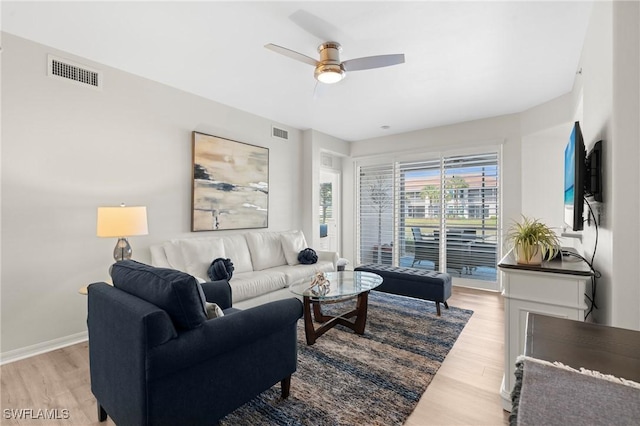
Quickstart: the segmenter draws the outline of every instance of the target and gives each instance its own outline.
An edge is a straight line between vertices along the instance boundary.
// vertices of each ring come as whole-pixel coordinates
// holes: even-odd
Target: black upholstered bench
[[[414,268],[400,267],[378,264],[364,264],[355,268],[355,271],[363,271],[375,273],[379,275],[383,278],[383,283],[374,290],[426,300],[433,301],[436,303],[437,315],[441,316],[440,305],[441,302],[448,309],[447,299],[451,296],[451,276],[446,273],[437,272]]]

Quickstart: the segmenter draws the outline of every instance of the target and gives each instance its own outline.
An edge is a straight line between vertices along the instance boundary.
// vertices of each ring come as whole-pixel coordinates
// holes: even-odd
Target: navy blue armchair
[[[297,367],[297,321],[302,315],[302,304],[294,298],[273,302],[245,310],[239,310],[231,307],[231,288],[226,281],[198,284],[195,278],[177,271],[152,267],[131,261],[115,263],[112,272],[114,287],[102,282],[88,285],[88,319],[91,389],[97,400],[99,421],[105,421],[108,414],[117,425],[210,425],[280,381],[284,398],[288,396],[291,377]],[[224,312],[224,316],[208,320],[200,299],[216,303]]]

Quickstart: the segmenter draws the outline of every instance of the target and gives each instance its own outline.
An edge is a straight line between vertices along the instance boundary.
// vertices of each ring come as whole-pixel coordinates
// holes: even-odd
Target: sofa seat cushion
[[[333,262],[329,261],[320,261],[315,264],[309,265],[300,264],[293,266],[281,266],[270,269],[270,271],[275,271],[282,272],[286,278],[286,285],[289,286],[301,279],[310,277],[319,271],[324,272],[334,271]]]
[[[225,257],[230,259],[234,265],[234,273],[253,272],[253,266],[251,261],[251,257],[245,236],[241,234],[224,236],[222,239],[225,251]]]
[[[190,329],[198,327],[207,320],[205,296],[199,283],[194,277],[183,272],[172,269],[154,267],[130,260],[115,263],[111,271],[114,287],[124,291],[146,301],[151,303],[167,312],[177,328]]]
[[[226,258],[225,251],[222,238],[214,238],[207,237],[203,238],[192,238],[179,240],[179,244],[184,262],[184,271],[193,276],[201,279],[208,280],[208,276],[207,272],[209,267],[214,260],[218,258]]]
[[[283,288],[287,286],[285,273],[271,269],[267,270],[234,274],[229,283],[232,290],[232,299],[233,303],[259,296]]]
[[[251,256],[254,271],[259,271],[270,268],[287,264],[280,238],[281,233],[277,232],[252,232],[245,235]]]

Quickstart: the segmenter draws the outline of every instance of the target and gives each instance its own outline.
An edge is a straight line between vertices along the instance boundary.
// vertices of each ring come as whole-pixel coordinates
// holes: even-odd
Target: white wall
[[[611,257],[612,271],[610,309],[607,316],[607,323],[624,328],[640,329],[640,278],[638,278],[638,266],[640,259],[640,199],[638,190],[640,182],[640,123],[638,119],[640,112],[640,82],[638,78],[640,74],[640,4],[636,2],[613,2],[613,98],[611,143],[604,147],[608,157],[607,165],[612,164],[606,175],[611,181],[611,195],[610,202],[612,206],[609,223],[613,232]]]
[[[612,162],[616,141],[612,138],[613,90],[613,79],[612,56],[614,47],[612,38],[613,30],[612,10],[613,6],[611,2],[595,2],[584,43],[580,64],[583,73],[576,77],[574,91],[583,93],[581,118],[580,122],[586,147],[591,147],[596,140],[603,140],[604,158],[604,203],[598,208],[603,211],[599,224],[598,241],[594,267],[602,273],[602,277],[598,279],[596,301],[598,308],[593,314],[596,322],[612,325],[612,284],[616,279],[613,266],[613,248],[614,230],[613,213],[616,201],[613,196]],[[585,257],[592,258],[596,240],[595,226],[585,224],[582,241],[578,246]]]
[[[191,131],[197,131],[269,148],[270,166],[269,231],[301,228],[301,158],[302,132],[220,104],[4,33],[2,59],[2,188],[1,352],[3,360],[85,337],[87,298],[78,294],[78,289],[92,282],[106,280],[116,240],[96,238],[96,207],[104,205],[146,205],[148,210],[149,236],[130,238],[134,259],[149,263],[148,245],[171,238],[203,236],[190,231],[191,175]],[[104,90],[98,91],[47,76],[46,62],[49,53],[104,71]],[[272,123],[289,130],[290,141],[270,138]],[[241,231],[217,231],[222,234]]]
[[[539,219],[550,226],[557,229],[559,234],[564,227],[563,204],[563,188],[564,146],[568,140],[571,127],[565,125],[546,130],[522,137],[522,215]]]
[[[522,214],[540,219],[545,223],[561,231],[564,226],[564,194],[563,190],[564,174],[564,149],[569,137],[573,125],[575,113],[574,100],[572,93],[564,95],[521,113],[522,153],[522,180],[521,184]],[[572,241],[563,241],[563,245],[574,245]]]

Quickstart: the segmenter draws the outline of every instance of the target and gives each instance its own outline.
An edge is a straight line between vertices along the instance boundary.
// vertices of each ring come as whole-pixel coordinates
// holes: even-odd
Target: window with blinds
[[[438,234],[442,226],[442,207],[443,187],[441,181],[441,158],[421,161],[400,162],[395,164],[395,171],[397,187],[397,203],[396,228],[398,232],[398,243],[401,248],[400,263],[414,267],[438,270],[441,253]]]
[[[370,262],[414,267],[448,272],[454,276],[478,280],[497,281],[499,190],[499,159],[496,151],[482,154],[447,156],[428,159],[398,162],[372,166],[360,167],[359,177],[358,236],[361,263]]]
[[[498,212],[498,157],[497,152],[477,155],[448,157],[443,159],[443,180],[447,202],[443,212],[443,227],[446,231],[446,266],[445,271],[451,274],[459,274],[467,278],[476,279],[497,280],[496,269],[498,246],[497,224]]]
[[[393,168],[391,164],[366,167],[360,167],[359,178],[358,234],[360,263],[393,264],[394,216],[394,191]]]

